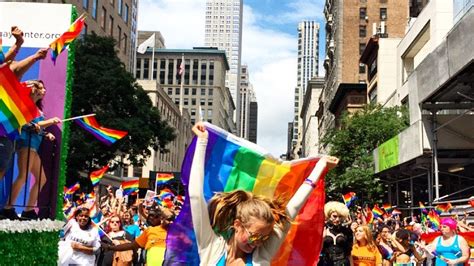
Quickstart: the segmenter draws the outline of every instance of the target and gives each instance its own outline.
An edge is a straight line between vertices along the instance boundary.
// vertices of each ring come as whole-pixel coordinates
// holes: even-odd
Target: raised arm
[[[11,31],[12,35],[16,40],[16,41],[10,48],[5,55],[4,61],[7,62],[8,62],[14,59],[22,45],[24,41],[23,37],[23,33],[18,27],[14,26],[12,26]]]
[[[302,207],[303,207],[315,186],[321,176],[326,168],[331,169],[335,167],[338,162],[338,158],[326,156],[321,158],[317,163],[310,175],[300,187],[290,200],[287,205],[286,210],[291,219],[294,219],[297,215]]]
[[[41,48],[34,54],[20,61],[15,61],[10,64],[11,69],[20,81],[22,77],[29,68],[36,62],[45,58],[47,54],[48,49],[46,48]]]
[[[215,234],[212,229],[208,212],[208,206],[205,200],[203,191],[204,179],[204,167],[205,157],[208,139],[208,133],[203,124],[198,122],[193,128],[193,132],[196,134],[197,138],[196,146],[190,173],[188,189],[189,193],[192,217],[193,225],[198,246],[202,249],[210,244]]]

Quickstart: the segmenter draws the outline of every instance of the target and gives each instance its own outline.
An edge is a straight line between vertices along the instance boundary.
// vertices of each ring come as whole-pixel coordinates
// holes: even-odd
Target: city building
[[[225,86],[229,88],[236,108],[235,120],[238,125],[239,121],[240,109],[239,87],[240,83],[241,55],[242,31],[243,5],[243,0],[206,0],[205,31],[205,46],[218,48],[225,51],[229,62],[230,69],[226,74],[226,82]],[[233,132],[240,134],[241,132]]]
[[[372,35],[368,33],[375,28],[375,32],[380,36],[392,38],[402,38],[405,34],[405,29],[409,16],[409,0],[392,1],[380,0],[326,0],[324,11],[326,22],[326,56],[324,61],[325,75],[325,85],[321,95],[318,113],[320,137],[324,136],[330,128],[339,127],[339,119],[344,112],[353,112],[363,107],[367,102],[366,69],[365,65],[360,63],[359,59]],[[327,147],[321,147],[323,151],[327,151]]]
[[[297,86],[295,87],[294,104],[293,138],[292,141],[293,157],[298,158],[302,148],[301,144],[303,127],[300,116],[302,108],[303,99],[310,79],[319,75],[319,68],[318,64],[319,60],[319,24],[314,21],[303,21],[298,24],[298,51],[297,74]]]
[[[78,14],[86,13],[87,15],[85,26],[83,30],[83,34],[88,34],[93,32],[100,36],[112,36],[117,42],[116,47],[117,51],[117,55],[125,65],[127,70],[131,72],[134,60],[137,35],[137,22],[138,0],[17,0],[11,2],[21,2],[66,3],[76,6]]]
[[[292,147],[293,133],[294,128],[293,126],[293,122],[288,122],[287,139],[287,149],[286,153],[281,155],[281,158],[286,158],[286,160],[290,160],[293,159]]]
[[[155,53],[153,57],[155,61],[153,65],[151,63],[153,49],[149,47],[145,54],[138,54],[137,57],[136,75],[137,79],[148,79],[157,81],[161,89],[165,91],[180,109],[185,108],[189,110],[192,124],[201,120],[207,121],[228,131],[232,132],[236,130],[232,115],[235,109],[229,90],[225,85],[225,74],[229,67],[226,56],[224,51],[216,48],[202,47],[196,47],[192,49],[154,49]],[[182,59],[184,57],[184,63],[183,74],[179,75]]]
[[[258,106],[256,98],[255,92],[252,85],[249,80],[249,71],[247,65],[242,65],[241,70],[240,83],[240,87],[239,91],[240,95],[240,108],[239,122],[237,123],[239,127],[238,132],[240,132],[240,137],[244,138],[255,143],[256,143],[257,126],[258,110]],[[252,136],[252,141],[250,138],[251,132],[253,129]],[[252,118],[252,129],[251,128],[251,116]]]
[[[169,143],[166,147],[168,151],[164,153],[159,151],[151,150],[151,155],[143,167],[129,166],[127,176],[134,177],[143,177],[148,178],[150,171],[179,172],[184,158],[185,152],[192,139],[193,135],[191,130],[192,126],[191,122],[191,118],[187,109],[183,109],[182,115],[179,108],[172,99],[160,86],[156,80],[138,80],[138,82],[148,94],[154,106],[160,111],[161,117],[164,120],[175,130],[176,138],[173,142]]]
[[[319,154],[319,149],[318,118],[316,114],[319,107],[319,98],[324,85],[324,77],[313,77],[308,83],[302,106],[301,111],[300,117],[302,121],[302,141],[301,146],[302,148],[301,153],[302,157],[306,157],[315,156]]]
[[[458,203],[467,202],[474,192],[474,187],[469,185],[474,178],[474,58],[474,50],[465,48],[471,46],[474,38],[474,5],[473,1],[453,0],[432,0],[421,5],[410,20],[406,34],[397,46],[397,68],[396,72],[397,86],[393,94],[393,101],[404,104],[409,108],[410,127],[376,148],[373,153],[375,164],[376,177],[386,184],[389,203],[402,207],[416,207],[419,201],[430,204],[448,202]]]

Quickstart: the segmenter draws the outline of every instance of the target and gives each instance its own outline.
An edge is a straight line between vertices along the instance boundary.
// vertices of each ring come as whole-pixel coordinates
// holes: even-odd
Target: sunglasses
[[[261,243],[269,239],[270,235],[266,235],[264,236],[256,234],[254,234],[250,233],[246,227],[242,226],[248,235],[248,238],[247,243],[250,244],[257,243],[255,242]]]
[[[111,225],[112,223],[116,224],[120,224],[120,221],[110,221]]]

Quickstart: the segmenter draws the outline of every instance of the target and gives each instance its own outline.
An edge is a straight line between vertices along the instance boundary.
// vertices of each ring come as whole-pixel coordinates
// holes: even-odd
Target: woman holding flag
[[[279,249],[287,234],[292,220],[294,219],[316,185],[321,175],[326,168],[331,169],[336,166],[338,159],[331,157],[324,157],[319,160],[310,175],[285,207],[279,199],[270,199],[241,190],[219,193],[210,201],[209,207],[205,200],[203,191],[204,181],[204,163],[208,138],[208,132],[203,123],[197,123],[193,128],[193,132],[198,136],[188,185],[191,207],[192,221],[196,237],[201,265],[269,265]],[[226,238],[220,234],[216,234],[214,229],[230,236]]]

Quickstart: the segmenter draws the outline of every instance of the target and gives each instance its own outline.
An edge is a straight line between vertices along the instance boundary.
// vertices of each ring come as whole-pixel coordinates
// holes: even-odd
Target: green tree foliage
[[[327,175],[327,188],[328,196],[339,200],[342,194],[352,191],[356,193],[359,199],[374,202],[383,197],[384,188],[382,183],[374,175],[374,171],[373,150],[382,143],[395,136],[409,125],[409,121],[406,107],[399,107],[383,108],[379,105],[368,105],[363,109],[353,114],[344,114],[341,120],[341,128],[330,130],[322,140],[322,144],[327,145],[330,149],[330,154],[341,159],[338,166]]]
[[[151,154],[150,149],[165,151],[165,146],[176,137],[173,129],[161,118],[159,110],[152,106],[152,102],[147,94],[131,74],[127,72],[123,64],[119,59],[114,48],[116,43],[114,39],[107,37],[101,37],[94,34],[85,36],[76,46],[76,54],[72,103],[72,116],[96,113],[96,119],[102,126],[113,129],[128,131],[128,135],[111,146],[107,147],[87,132],[75,124],[71,127],[69,156],[67,161],[69,185],[78,176],[80,171],[89,172],[94,168],[101,167],[111,162],[119,155],[127,159],[134,165],[142,165]]]

